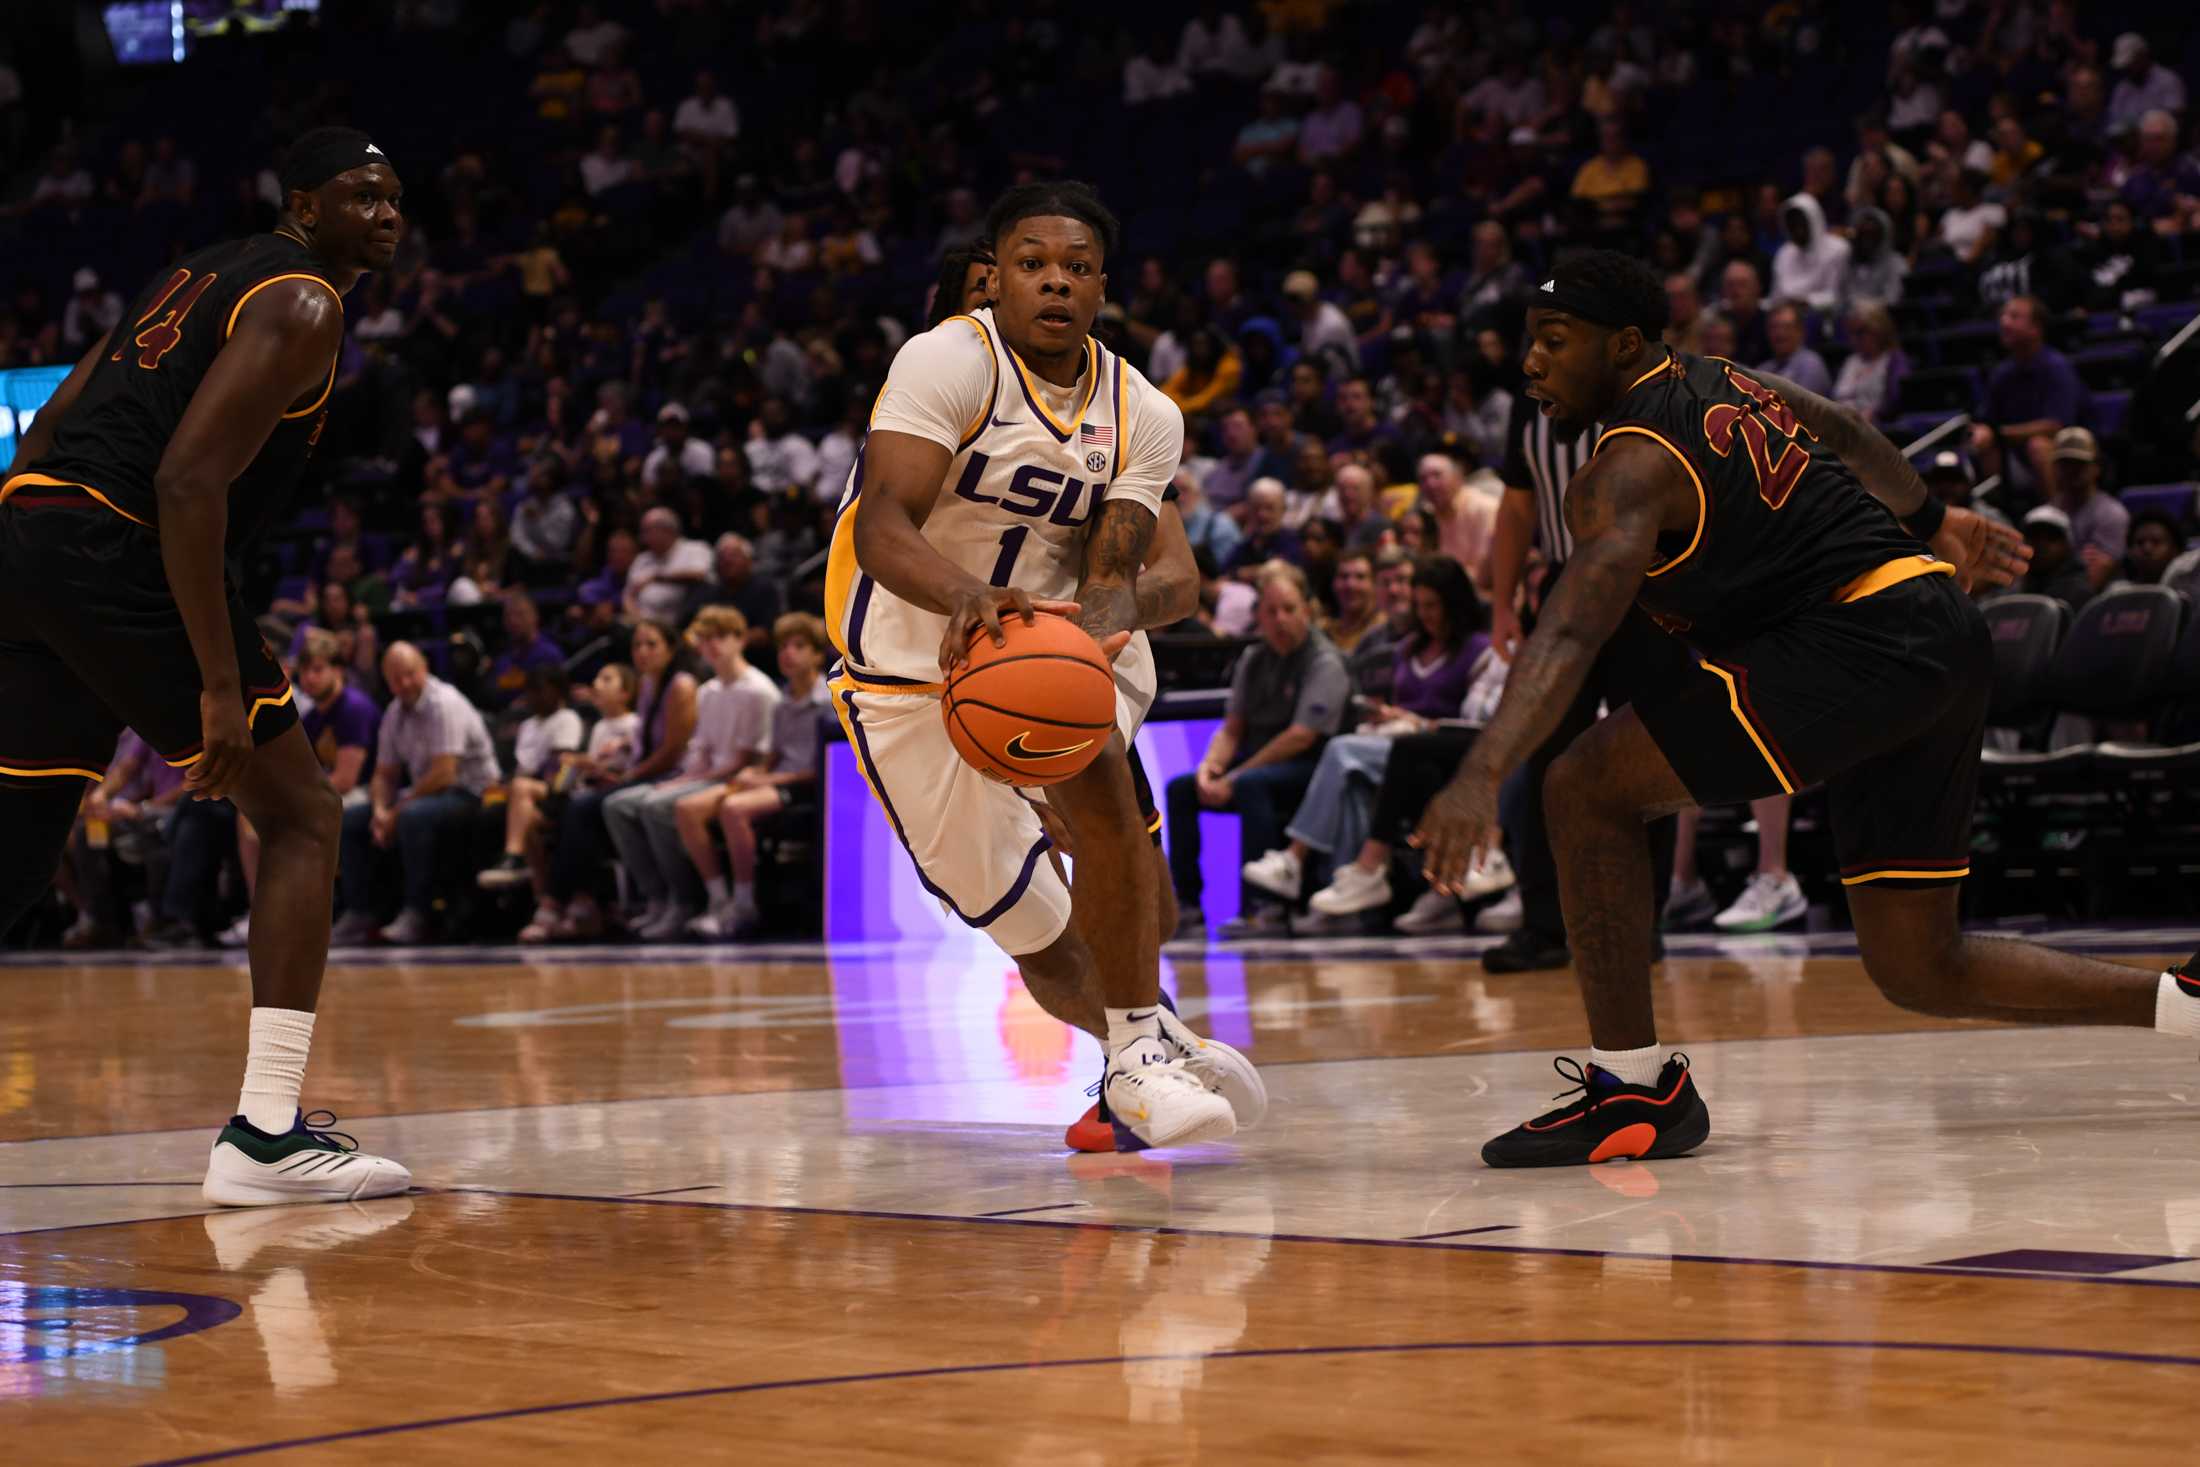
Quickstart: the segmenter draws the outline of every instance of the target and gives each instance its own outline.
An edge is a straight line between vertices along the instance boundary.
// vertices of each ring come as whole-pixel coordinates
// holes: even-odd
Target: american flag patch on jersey
[[[1080,444],[1104,448],[1112,447],[1113,435],[1113,425],[1102,425],[1080,424]]]

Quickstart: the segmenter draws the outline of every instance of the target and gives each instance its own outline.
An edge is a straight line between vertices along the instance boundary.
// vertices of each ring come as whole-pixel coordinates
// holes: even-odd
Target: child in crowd
[[[626,663],[609,663],[598,672],[591,685],[590,697],[599,715],[583,753],[564,755],[547,790],[529,796],[523,811],[521,797],[515,792],[507,816],[507,852],[511,852],[513,833],[516,829],[526,874],[537,894],[536,911],[519,938],[523,942],[545,942],[564,913],[562,905],[551,897],[549,860],[546,837],[565,801],[577,789],[613,787],[621,781],[634,759],[640,719],[634,708],[638,682],[634,669]],[[502,864],[481,875],[485,886],[505,883]]]
[[[814,798],[821,745],[821,719],[830,702],[820,671],[831,652],[823,621],[807,613],[787,613],[772,625],[785,692],[772,711],[769,749],[762,762],[745,766],[725,783],[685,796],[675,808],[681,843],[705,880],[711,903],[709,911],[686,925],[691,934],[710,938],[751,936],[759,919],[754,883],[757,855],[754,821]],[[714,818],[724,833],[728,858],[722,866],[708,830]]]
[[[781,700],[777,686],[742,655],[748,629],[746,619],[736,607],[713,605],[698,612],[685,635],[690,646],[707,662],[715,676],[698,691],[695,729],[678,772],[657,782],[623,789],[604,802],[606,828],[632,889],[647,904],[634,934],[647,942],[678,939],[703,909],[705,893],[682,847],[676,812],[681,799],[718,786],[765,757],[770,747],[772,708]]]
[[[539,666],[527,672],[524,695],[530,713],[516,734],[513,777],[506,784],[506,840],[502,860],[477,876],[483,889],[499,889],[518,885],[528,880],[527,839],[540,823],[540,801],[547,795],[570,756],[580,751],[584,732],[581,717],[568,703],[569,681],[562,665]]]

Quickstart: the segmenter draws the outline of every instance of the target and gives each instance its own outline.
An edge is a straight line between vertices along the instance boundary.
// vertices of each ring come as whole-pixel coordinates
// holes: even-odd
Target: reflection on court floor
[[[39,1443],[39,1462],[178,1461],[286,1441],[452,1460],[596,1461],[642,1436],[669,1458],[741,1447],[745,1461],[1275,1462],[1457,1459],[1462,1432],[1500,1460],[1604,1459],[1653,1430],[1702,1461],[1787,1461],[1806,1426],[1814,1449],[1911,1461],[2177,1459],[2196,1434],[2189,1374],[2200,1358],[2200,1184],[2191,1142],[2200,1055],[2143,1032],[1997,1029],[1923,1021],[1885,1006],[1834,938],[1684,944],[1658,977],[1662,1028],[1693,1055],[1715,1133],[1695,1159],[1551,1173],[1488,1172],[1475,1149],[1561,1088],[1548,1059],[1582,1038],[1568,975],[1492,976],[1447,944],[1171,951],[1167,980],[1187,1012],[1262,1062],[1274,1102],[1267,1124],[1226,1144],[1138,1157],[1069,1157],[1059,1139],[1099,1071],[1096,1046],[1043,1016],[996,952],[977,943],[650,960],[375,959],[334,971],[309,1095],[415,1171],[421,1191],[379,1203],[207,1215],[195,1188],[234,1057],[239,974],[217,963],[0,967],[0,1437]],[[2191,949],[2190,933],[2082,933],[2079,940],[2142,965]],[[1575,1410],[1583,1378],[1600,1381],[1594,1420]]]

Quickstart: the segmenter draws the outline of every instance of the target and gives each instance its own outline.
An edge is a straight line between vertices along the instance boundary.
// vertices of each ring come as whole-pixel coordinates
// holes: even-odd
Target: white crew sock
[[[1592,1048],[1590,1052],[1590,1062],[1607,1071],[1626,1084],[1640,1086],[1655,1085],[1664,1065],[1665,1053],[1662,1045],[1653,1044],[1642,1048],[1614,1051]]]
[[[1111,1056],[1142,1039],[1151,1039],[1159,1046],[1161,1035],[1159,1019],[1160,1006],[1158,1002],[1136,1008],[1108,1008],[1104,1010],[1107,1026],[1106,1052]]]
[[[705,882],[711,908],[716,910],[727,906],[731,900],[730,888],[727,878],[722,876],[707,878]]]
[[[2187,1038],[2200,1037],[2200,1001],[2183,990],[2173,972],[2164,972],[2160,977],[2157,996],[2155,1026],[2158,1032]]]
[[[237,1112],[260,1131],[278,1135],[288,1132],[294,1124],[316,1016],[311,1012],[257,1006],[251,1010],[247,1064]]]
[[[739,881],[732,884],[732,901],[736,911],[752,915],[757,912],[755,885],[753,881]]]

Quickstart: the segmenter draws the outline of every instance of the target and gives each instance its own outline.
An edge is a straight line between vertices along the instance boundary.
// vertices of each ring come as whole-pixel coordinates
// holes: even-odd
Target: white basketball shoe
[[[1268,1105],[1267,1091],[1255,1066],[1239,1051],[1221,1040],[1199,1036],[1177,1015],[1173,1007],[1164,1004],[1159,1019],[1164,1049],[1209,1090],[1221,1096],[1229,1105],[1235,1117],[1237,1129],[1250,1129],[1263,1119]]]
[[[1165,1046],[1153,1039],[1142,1039],[1111,1056],[1102,1093],[1112,1118],[1148,1147],[1174,1147],[1227,1138],[1237,1130],[1238,1121],[1229,1103],[1192,1074],[1185,1061],[1170,1058]]]
[[[206,1200],[217,1205],[244,1207],[320,1201],[357,1201],[403,1193],[411,1186],[411,1173],[395,1161],[361,1152],[354,1137],[328,1129],[337,1118],[326,1110],[296,1115],[291,1130],[276,1136],[260,1131],[238,1116],[226,1125],[213,1145],[202,1191]]]

